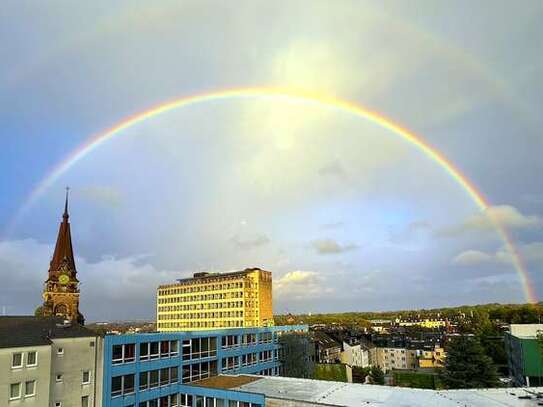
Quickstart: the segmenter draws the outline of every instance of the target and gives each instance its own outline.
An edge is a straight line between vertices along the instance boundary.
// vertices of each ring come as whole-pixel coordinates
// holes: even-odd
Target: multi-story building
[[[0,407],[73,407],[94,407],[101,406],[102,382],[101,370],[102,356],[102,339],[93,332],[75,323],[67,323],[60,318],[12,317],[0,317]]]
[[[316,358],[319,363],[329,364],[338,363],[340,360],[341,344],[335,340],[325,333],[320,331],[314,331],[313,335],[316,351]]]
[[[281,347],[279,337],[286,332],[307,332],[307,326],[285,326],[278,327],[246,328],[185,332],[151,333],[124,335],[107,335],[104,340],[104,361],[103,402],[104,407],[118,407],[123,406],[152,407],[209,406],[213,407],[239,405],[245,407],[264,407],[263,396],[217,390],[208,381],[206,386],[199,386],[199,381],[217,376],[222,373],[229,374],[278,375],[283,373],[283,367],[280,362],[279,353]]]
[[[181,279],[173,284],[162,285],[158,288],[157,299],[157,330],[161,332],[189,331],[225,328],[258,327],[273,326],[272,295],[272,273],[258,268],[249,268],[242,271],[223,273],[196,273],[193,278]]]
[[[356,343],[350,344],[344,341],[342,347],[343,345],[343,350],[340,355],[340,362],[352,367],[361,367],[365,368],[370,366],[370,352],[368,347],[360,343]]]
[[[370,357],[372,365],[377,365],[385,372],[396,369],[414,369],[418,367],[417,355],[417,351],[412,349],[402,348],[377,347],[370,350]]]
[[[446,354],[443,348],[436,344],[433,348],[421,349],[416,350],[418,362],[418,367],[423,368],[440,368],[444,367],[445,362]]]
[[[505,334],[505,345],[508,358],[508,363],[510,375],[517,386],[541,386],[543,382],[542,346],[538,336],[543,334],[543,324],[511,324],[509,332]]]

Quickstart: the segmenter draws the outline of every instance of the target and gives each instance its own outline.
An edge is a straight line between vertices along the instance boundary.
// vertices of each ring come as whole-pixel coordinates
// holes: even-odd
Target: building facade
[[[370,366],[370,353],[369,348],[359,343],[355,344],[350,344],[344,341],[343,344],[343,350],[340,355],[340,361],[345,364],[351,367],[360,367],[364,368]]]
[[[272,295],[272,277],[270,272],[255,268],[250,268],[242,271],[225,273],[196,273],[193,278],[182,279],[173,284],[159,286],[157,293],[157,330],[161,332],[189,331],[225,328],[258,327],[273,326]]]
[[[43,304],[41,308],[40,314],[47,317],[56,316],[83,324],[84,322],[84,317],[79,311],[79,282],[76,275],[77,274],[72,244],[68,210],[68,192],[67,190],[63,219],[60,225],[54,252],[49,268],[47,280],[45,282],[43,294]]]
[[[101,407],[102,384],[102,339],[93,332],[77,324],[65,323],[62,318],[8,317],[0,317],[0,407],[72,407]]]
[[[505,334],[505,346],[508,358],[509,373],[515,385],[520,386],[541,386],[543,383],[543,358],[542,346],[538,339],[539,335],[543,334],[543,324],[511,324],[509,332]]]
[[[213,407],[228,406],[263,407],[263,396],[227,391],[199,385],[203,380],[217,376],[222,373],[230,375],[244,374],[265,375],[279,375],[284,371],[279,358],[280,336],[289,332],[307,332],[307,326],[286,326],[280,327],[246,328],[184,332],[171,332],[124,335],[107,335],[104,340],[104,358],[103,403],[104,407],[172,407],[203,406]]]
[[[415,369],[418,367],[417,352],[418,351],[406,348],[378,347],[370,349],[370,356],[372,365],[376,365],[386,372],[396,369]]]

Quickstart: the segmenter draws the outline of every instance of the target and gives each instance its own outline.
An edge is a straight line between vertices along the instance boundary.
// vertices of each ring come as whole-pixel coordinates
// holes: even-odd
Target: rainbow
[[[87,141],[74,151],[45,177],[32,192],[17,214],[13,223],[20,219],[39,197],[67,171],[79,161],[110,139],[120,135],[124,131],[140,123],[169,111],[201,103],[220,100],[254,98],[270,98],[301,102],[351,114],[370,121],[383,128],[399,136],[411,144],[440,166],[467,194],[481,211],[485,212],[490,208],[490,204],[484,196],[466,176],[444,155],[426,142],[419,136],[392,121],[384,116],[352,102],[329,96],[303,91],[294,91],[290,89],[259,87],[252,88],[239,88],[223,90],[183,97],[163,103],[143,112],[136,113],[111,127],[90,137]],[[514,267],[518,274],[527,301],[531,303],[537,303],[537,297],[533,288],[523,260],[515,245],[512,237],[506,229],[490,215],[489,216],[512,258]]]

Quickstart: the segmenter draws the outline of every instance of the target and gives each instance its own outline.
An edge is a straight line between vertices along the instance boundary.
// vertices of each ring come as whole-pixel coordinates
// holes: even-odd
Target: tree
[[[380,367],[378,366],[372,366],[370,372],[370,376],[372,383],[377,384],[384,384],[384,373]]]
[[[496,369],[492,362],[491,358],[486,355],[484,349],[478,340],[474,337],[465,336],[461,336],[452,340],[447,348],[447,355],[445,363],[445,367],[441,378],[444,384],[448,388],[484,388],[495,387],[499,385]]]
[[[39,305],[41,306],[39,306],[35,309],[34,316],[37,317],[43,317],[43,306]]]

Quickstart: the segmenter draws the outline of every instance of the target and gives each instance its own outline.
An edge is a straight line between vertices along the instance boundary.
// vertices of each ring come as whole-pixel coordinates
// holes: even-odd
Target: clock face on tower
[[[68,283],[69,281],[69,277],[65,274],[61,274],[58,279],[59,283],[62,285],[64,285]]]

